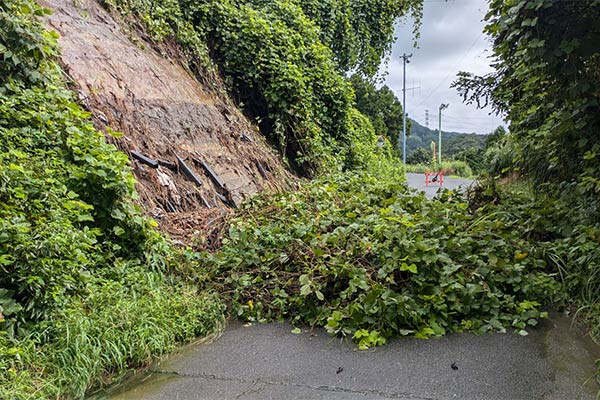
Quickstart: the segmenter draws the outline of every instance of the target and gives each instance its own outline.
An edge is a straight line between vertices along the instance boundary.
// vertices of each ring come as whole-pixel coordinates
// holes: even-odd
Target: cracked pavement
[[[292,334],[292,325],[275,323],[246,326],[233,321],[221,337],[211,343],[188,347],[159,365],[148,378],[121,389],[120,393],[109,397],[113,400],[256,400],[260,399],[313,400],[371,400],[390,399],[413,400],[594,400],[599,389],[594,379],[595,359],[600,357],[600,348],[573,327],[571,320],[562,314],[554,313],[550,321],[544,321],[526,337],[508,333],[477,336],[469,333],[452,334],[439,338],[424,340],[405,338],[390,341],[386,346],[360,352],[352,342],[330,337],[321,329],[305,330],[300,334]],[[428,198],[434,197],[438,187],[425,188],[423,175],[407,174],[409,186],[426,192]],[[472,181],[446,177],[444,187],[451,189],[468,186]]]
[[[112,400],[143,399],[151,400],[310,399],[354,400],[359,399],[446,400],[545,399],[593,399],[597,386],[581,387],[593,369],[593,358],[586,346],[575,343],[580,339],[572,337],[562,340],[560,335],[556,337],[556,322],[549,321],[526,337],[510,334],[494,334],[479,336],[467,333],[426,340],[406,338],[391,341],[388,345],[366,351],[358,351],[353,343],[330,337],[323,330],[305,330],[300,334],[292,334],[292,325],[275,323],[245,326],[233,321],[222,336],[211,343],[184,348],[180,354],[170,358],[156,368],[148,380],[113,396]],[[558,357],[567,368],[560,367],[553,358]],[[575,346],[565,346],[565,340]]]

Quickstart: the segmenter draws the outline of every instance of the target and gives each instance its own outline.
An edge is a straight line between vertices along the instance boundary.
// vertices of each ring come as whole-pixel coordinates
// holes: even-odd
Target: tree
[[[505,137],[507,133],[506,129],[502,126],[498,126],[497,128],[486,137],[485,144],[485,148],[486,150],[496,145]]]
[[[419,147],[419,148],[408,155],[406,160],[408,164],[431,164],[433,157],[431,151],[423,147]]]
[[[414,31],[417,37],[422,15],[422,0],[305,0],[297,2],[308,16],[320,26],[321,32],[321,40],[333,50],[337,62],[342,72],[356,71],[362,75],[370,78],[376,75],[383,59],[388,55],[395,40],[394,33],[394,24],[400,18],[410,13],[415,20]]]
[[[370,119],[377,135],[384,135],[392,144],[394,148],[398,148],[398,138],[403,129],[402,122],[403,112],[401,103],[396,97],[391,89],[385,85],[377,90],[374,84],[357,74],[353,74],[350,78],[356,97],[356,108]],[[410,133],[410,124],[407,120],[407,133]]]
[[[496,112],[505,113],[511,122],[510,131],[519,144],[518,162],[524,172],[538,182],[545,181],[557,182],[578,180],[585,190],[600,192],[600,180],[595,176],[600,167],[600,47],[600,0],[559,1],[553,0],[491,0],[485,30],[493,40],[493,72],[482,77],[461,71],[454,85],[467,103],[476,103],[481,107],[489,104]]]
[[[467,163],[473,172],[477,174],[481,171],[484,161],[484,152],[482,149],[470,147],[461,151],[454,155],[454,159]]]

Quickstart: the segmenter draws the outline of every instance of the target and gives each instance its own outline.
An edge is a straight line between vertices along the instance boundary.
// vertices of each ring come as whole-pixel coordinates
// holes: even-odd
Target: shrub
[[[463,161],[453,160],[451,161],[446,161],[442,162],[441,170],[443,171],[444,175],[448,176],[453,175],[457,175],[462,177],[469,178],[473,176],[473,173],[469,165]]]
[[[455,175],[460,176],[465,178],[469,178],[473,177],[473,173],[470,167],[465,162],[453,160],[454,161],[443,161],[440,169],[445,176]],[[406,172],[418,173],[435,172],[434,168],[430,165],[426,164],[406,164]]]
[[[414,151],[407,156],[406,160],[408,164],[430,164],[432,161],[432,155],[431,151],[423,147],[419,147]]]
[[[161,239],[152,229],[153,222],[144,218],[132,202],[134,194],[134,180],[127,166],[127,157],[105,142],[102,134],[94,130],[86,114],[73,101],[69,92],[62,88],[56,65],[51,81],[40,81],[32,87],[29,79],[19,80],[21,75],[17,74],[0,89],[0,176],[0,198],[2,202],[0,209],[0,271],[0,287],[8,290],[3,297],[9,296],[18,303],[20,309],[0,324],[13,330],[17,323],[35,322],[46,318],[53,310],[64,306],[70,295],[83,294],[89,274],[120,257],[147,262],[149,267],[159,269],[164,267]],[[30,20],[37,6],[24,7],[30,14],[15,11],[10,17],[15,25]],[[38,54],[41,62],[53,52]],[[52,46],[54,42],[48,41],[43,46]],[[33,29],[24,23],[23,29]],[[46,38],[38,34],[35,38]]]

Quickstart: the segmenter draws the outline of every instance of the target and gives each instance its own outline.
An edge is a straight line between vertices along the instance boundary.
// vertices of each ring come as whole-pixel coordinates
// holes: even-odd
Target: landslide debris
[[[192,236],[206,230],[249,196],[261,191],[288,187],[293,180],[281,161],[257,130],[224,95],[207,89],[184,67],[185,63],[179,56],[177,45],[171,45],[170,51],[160,51],[140,32],[132,32],[95,1],[73,1],[45,0],[41,4],[54,12],[46,20],[48,28],[59,33],[63,68],[71,79],[80,101],[91,112],[96,128],[107,133],[109,140],[130,157],[133,172],[138,181],[136,188],[146,213],[157,220],[161,229],[189,245]],[[113,133],[122,131],[122,136]]]

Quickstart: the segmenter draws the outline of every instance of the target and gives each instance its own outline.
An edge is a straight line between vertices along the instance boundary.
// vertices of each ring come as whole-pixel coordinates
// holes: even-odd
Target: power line
[[[443,83],[445,83],[450,76],[454,74],[455,71],[462,61],[463,59],[467,57],[470,52],[473,48],[479,41],[484,35],[483,31],[473,42],[459,62],[457,62],[447,75],[442,79],[429,95],[422,100],[417,106],[417,107],[421,105],[435,94],[437,90],[441,87]]]
[[[495,125],[498,124],[494,122],[484,123],[486,122],[479,123],[475,123],[466,121],[454,120],[448,120],[447,122],[454,125],[462,125],[481,128],[491,125]],[[446,118],[444,115],[444,119],[446,120]],[[435,117],[440,117],[436,115]]]
[[[483,122],[484,123],[493,119],[493,117],[485,118],[477,118],[473,117],[473,119],[468,117],[454,116],[444,116],[445,119],[460,121],[465,121],[471,123],[479,123]]]
[[[491,118],[495,118],[492,116],[487,117],[479,116],[466,116],[456,117],[450,116],[450,118],[456,118],[469,120],[476,121],[482,120],[486,121],[490,119]]]
[[[500,123],[490,121],[489,124],[484,122],[480,123],[476,123],[468,121],[463,121],[458,117],[449,117],[444,114],[444,120],[450,119],[446,125],[457,126],[461,126],[465,128],[453,128],[449,130],[474,129],[480,131],[493,131]],[[439,114],[430,114],[430,118],[439,118]]]

